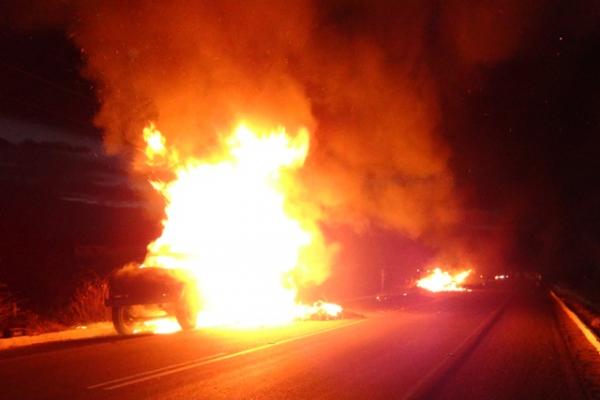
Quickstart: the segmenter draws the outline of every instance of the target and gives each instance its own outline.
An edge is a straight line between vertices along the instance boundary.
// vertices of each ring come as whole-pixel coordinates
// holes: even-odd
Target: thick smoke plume
[[[101,109],[95,122],[103,131],[108,152],[140,153],[142,126],[154,120],[170,142],[184,153],[199,156],[209,153],[223,135],[242,119],[263,127],[286,126],[291,133],[303,125],[312,132],[311,150],[296,194],[324,223],[347,225],[359,230],[374,224],[416,239],[424,239],[435,248],[449,247],[451,251],[473,251],[471,244],[449,239],[464,215],[449,164],[453,155],[440,132],[441,119],[438,78],[447,64],[459,85],[466,79],[478,79],[478,68],[506,60],[519,50],[524,30],[531,26],[537,3],[514,0],[476,2],[398,1],[175,1],[170,2],[105,0],[100,1],[44,3],[45,14],[68,25],[72,39],[82,50],[86,63],[84,74],[96,83]]]
[[[171,3],[104,1],[92,6],[88,3],[77,12],[78,18],[72,29],[73,38],[84,52],[87,62],[85,74],[97,83],[102,108],[95,122],[104,130],[106,147],[110,152],[141,148],[141,129],[148,120],[154,120],[177,148],[196,155],[207,153],[225,132],[242,119],[263,126],[285,125],[291,132],[300,126],[307,126],[313,134],[312,149],[298,193],[323,214],[323,220],[352,224],[358,227],[373,221],[416,236],[454,221],[457,212],[452,189],[452,179],[447,166],[448,150],[436,134],[438,115],[434,85],[428,72],[426,47],[429,10],[416,4],[392,7],[395,17],[386,16],[390,8],[334,2],[329,3],[256,1],[251,3],[234,1],[207,2],[181,1]]]

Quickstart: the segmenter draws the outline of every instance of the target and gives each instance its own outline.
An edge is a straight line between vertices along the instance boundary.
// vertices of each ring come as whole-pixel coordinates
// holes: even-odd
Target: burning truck
[[[113,321],[118,334],[129,334],[144,331],[164,333],[185,329],[216,326],[255,327],[285,324],[300,319],[340,317],[343,308],[336,304],[317,302],[311,305],[298,302],[298,288],[303,283],[319,283],[325,279],[327,262],[333,254],[320,231],[317,216],[305,209],[305,203],[292,196],[295,187],[294,172],[301,167],[308,153],[310,135],[306,129],[301,129],[294,135],[289,135],[283,126],[267,132],[241,123],[221,143],[222,148],[209,157],[197,158],[192,155],[184,156],[176,146],[172,146],[152,122],[142,130],[146,145],[139,168],[147,174],[149,182],[165,201],[162,235],[148,245],[144,263],[120,270],[112,279],[108,304],[112,309]],[[165,327],[165,316],[175,316],[179,325]],[[168,179],[155,179],[166,175]]]
[[[173,270],[162,268],[142,268],[131,266],[118,271],[111,278],[109,288],[109,295],[105,305],[112,308],[112,320],[116,331],[121,335],[128,335],[137,333],[142,325],[154,319],[162,319],[168,316],[174,316],[182,330],[189,330],[196,327],[199,300],[195,281],[192,275],[183,270]]]

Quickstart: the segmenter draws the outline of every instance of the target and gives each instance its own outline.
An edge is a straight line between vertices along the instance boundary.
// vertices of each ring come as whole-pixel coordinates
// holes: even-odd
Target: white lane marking
[[[550,291],[551,296],[556,300],[560,307],[582,332],[588,341],[596,350],[600,355],[600,342],[598,338],[581,320],[574,312],[570,310],[562,300],[552,291]]]
[[[174,364],[168,366],[155,369],[149,370],[115,379],[92,385],[87,387],[87,389],[94,389],[102,386],[106,386],[111,384],[128,380],[134,378],[175,368],[189,364],[200,362],[209,359],[221,356],[227,353],[224,352],[219,353],[197,359],[192,360],[185,362]]]
[[[233,353],[210,356],[206,358],[179,364],[169,366],[155,370],[145,372],[105,382],[87,388],[90,389],[102,387],[103,390],[112,390],[150,380],[206,365],[230,359],[262,350],[272,347],[300,340],[310,337],[345,328],[364,322],[365,319],[338,326],[274,342],[248,349]]]

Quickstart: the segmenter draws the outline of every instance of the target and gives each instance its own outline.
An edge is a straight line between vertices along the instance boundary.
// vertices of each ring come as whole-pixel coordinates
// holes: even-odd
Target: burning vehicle
[[[302,284],[322,282],[326,275],[327,264],[334,253],[328,248],[315,216],[303,208],[304,203],[287,194],[294,193],[294,171],[301,167],[308,153],[310,136],[306,128],[289,135],[283,127],[265,131],[240,122],[223,141],[222,146],[212,157],[183,156],[151,122],[142,131],[146,145],[141,168],[145,171],[170,171],[165,180],[157,179],[161,174],[148,172],[148,181],[164,200],[163,230],[160,236],[148,245],[145,259],[140,266],[133,265],[117,273],[113,278],[107,303],[112,309],[114,326],[119,333],[128,334],[148,330],[155,333],[167,333],[180,330],[176,323],[166,326],[165,317],[175,316],[181,328],[225,326],[234,327],[252,327],[280,325],[303,319],[321,319],[340,318],[342,306],[320,301],[310,305],[298,301],[298,290]]]
[[[455,292],[469,291],[471,290],[463,286],[473,269],[470,269],[455,273],[451,273],[440,268],[436,267],[426,276],[417,281],[416,286],[425,290],[436,293],[439,292]]]
[[[182,329],[187,330],[195,328],[198,314],[198,299],[197,286],[192,276],[186,271],[152,267],[145,268],[133,267],[127,267],[112,275],[109,286],[109,295],[105,305],[112,308],[112,321],[117,332],[122,335],[129,335],[139,332],[139,327],[149,320],[163,318],[167,316],[174,316]]]

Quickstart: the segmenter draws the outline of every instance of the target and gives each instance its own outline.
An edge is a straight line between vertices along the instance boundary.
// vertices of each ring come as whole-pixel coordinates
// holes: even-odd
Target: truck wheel
[[[194,291],[189,289],[185,289],[179,301],[176,306],[175,315],[177,320],[179,324],[183,330],[191,330],[196,328],[197,318],[198,313],[197,304],[197,299],[194,295]]]
[[[129,335],[133,334],[134,323],[133,319],[130,314],[130,306],[114,306],[112,309],[112,319],[114,327],[118,334],[123,335]]]

